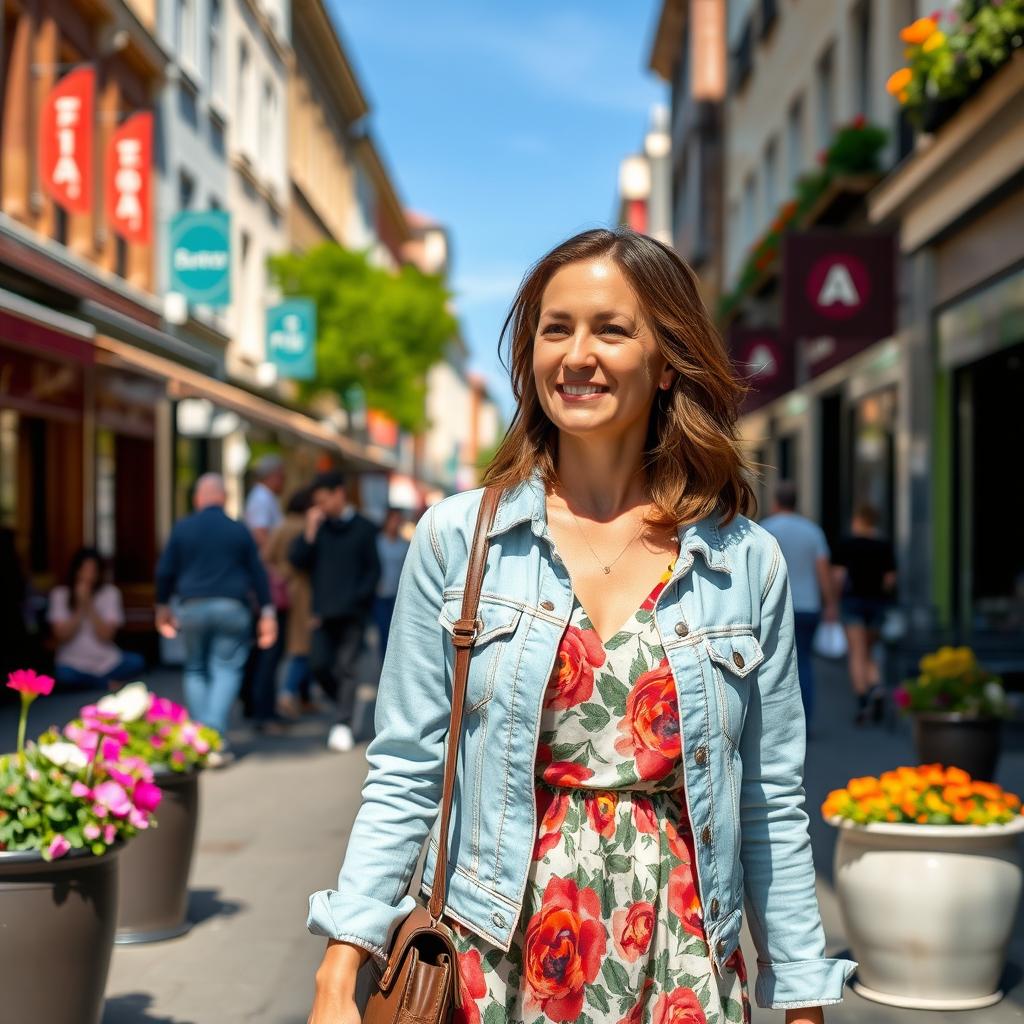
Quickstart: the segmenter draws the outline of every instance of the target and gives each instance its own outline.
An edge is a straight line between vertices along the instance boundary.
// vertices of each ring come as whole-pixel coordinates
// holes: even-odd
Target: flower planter
[[[920,712],[913,715],[914,737],[919,760],[925,764],[937,763],[948,766],[952,765],[967,771],[974,779],[993,781],[1000,752],[1002,720],[994,717],[965,715],[957,712]]]
[[[1021,893],[1022,873],[1018,839],[1024,828],[1024,816],[1005,825],[976,825],[857,824],[834,817],[829,821],[839,829],[834,868],[836,890],[853,958],[860,962],[854,989],[866,998],[892,1006],[927,1009],[968,1009],[991,1005],[1003,997],[998,986]]]
[[[2,1002],[4,1020],[58,1024],[99,1024],[117,919],[119,846],[98,857],[87,851],[73,851],[50,863],[34,852],[0,852],[0,961],[3,965]]]
[[[140,833],[122,854],[120,869],[120,909],[115,940],[118,945],[166,940],[185,934],[191,926],[187,919],[188,883],[197,829],[199,806],[198,771],[185,773],[157,772],[154,781],[164,793],[157,811],[157,826]]]

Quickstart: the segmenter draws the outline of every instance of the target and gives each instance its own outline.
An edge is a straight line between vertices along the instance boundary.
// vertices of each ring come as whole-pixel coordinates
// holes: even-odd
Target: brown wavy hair
[[[485,474],[485,484],[510,487],[527,480],[536,468],[549,488],[557,481],[557,430],[541,407],[532,368],[533,350],[543,294],[554,273],[569,264],[599,258],[610,258],[626,276],[663,356],[678,373],[670,390],[658,390],[651,409],[644,463],[647,491],[657,511],[652,518],[660,524],[678,526],[717,512],[725,524],[739,514],[754,515],[757,502],[749,478],[751,468],[739,445],[735,427],[746,388],[737,375],[700,296],[695,274],[671,247],[627,228],[587,230],[560,243],[531,267],[519,287],[501,331],[502,360],[510,375],[517,408],[512,423]]]

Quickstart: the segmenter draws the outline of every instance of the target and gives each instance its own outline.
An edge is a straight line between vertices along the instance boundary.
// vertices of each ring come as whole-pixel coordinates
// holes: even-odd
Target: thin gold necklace
[[[615,564],[632,545],[640,535],[644,528],[645,521],[641,520],[640,526],[615,558],[606,564],[604,562],[593,547],[586,534],[579,519],[566,502],[566,506],[570,512],[587,546],[605,575],[610,574]]]

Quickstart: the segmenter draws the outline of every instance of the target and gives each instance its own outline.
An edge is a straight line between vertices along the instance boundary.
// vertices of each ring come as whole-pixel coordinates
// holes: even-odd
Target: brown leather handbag
[[[442,789],[438,851],[430,900],[427,906],[418,903],[394,934],[385,969],[376,978],[376,988],[370,993],[362,1018],[363,1024],[440,1024],[451,1021],[454,1009],[461,1006],[457,952],[449,930],[441,921],[446,898],[450,817],[470,657],[479,630],[478,609],[488,546],[488,537],[502,489],[485,488],[471,546],[460,620],[453,627],[455,654],[450,723]]]

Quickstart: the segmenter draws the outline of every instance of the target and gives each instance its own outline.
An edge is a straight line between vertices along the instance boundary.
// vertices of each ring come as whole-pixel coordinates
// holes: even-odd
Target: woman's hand
[[[821,1006],[802,1009],[791,1009],[786,1011],[786,1024],[824,1024],[824,1015]]]
[[[361,1017],[355,1001],[356,979],[360,965],[368,958],[369,953],[359,947],[346,943],[329,940],[324,956],[316,975],[316,990],[313,1006],[307,1024],[360,1024]]]

